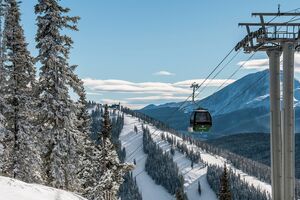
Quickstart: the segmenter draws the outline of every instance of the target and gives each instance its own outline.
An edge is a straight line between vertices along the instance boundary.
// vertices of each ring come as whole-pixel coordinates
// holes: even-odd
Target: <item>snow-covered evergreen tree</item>
[[[230,200],[232,199],[231,196],[229,180],[227,168],[225,163],[224,165],[224,170],[221,178],[220,179],[220,186],[219,199],[222,200]]]
[[[201,187],[200,181],[198,181],[198,192],[200,196],[202,192]]]
[[[35,12],[37,15],[37,23],[38,29],[36,37],[37,45],[39,52],[37,59],[41,64],[41,71],[39,79],[39,89],[40,107],[39,118],[41,126],[41,131],[45,138],[44,161],[46,181],[50,186],[72,190],[78,190],[77,171],[76,167],[79,165],[76,150],[78,134],[76,126],[76,107],[70,98],[69,93],[70,68],[68,61],[70,50],[73,42],[70,37],[61,33],[63,29],[77,30],[76,23],[80,17],[71,17],[67,15],[70,9],[61,7],[58,0],[39,0],[35,8]]]
[[[98,187],[99,185],[101,174],[101,169],[100,165],[101,165],[100,159],[101,155],[101,151],[99,147],[97,147],[95,143],[91,141],[90,134],[90,129],[91,121],[90,116],[87,110],[87,104],[86,97],[82,82],[77,79],[77,89],[78,90],[74,89],[79,96],[79,100],[76,104],[77,110],[76,116],[77,122],[77,129],[79,132],[79,140],[82,141],[78,147],[78,153],[80,161],[78,166],[79,170],[78,175],[80,181],[81,187],[81,192],[87,199],[94,200],[101,196],[102,192],[101,187]]]
[[[5,138],[7,133],[5,127],[4,128],[5,121],[4,116],[3,116],[5,104],[4,99],[4,91],[3,93],[4,85],[4,77],[3,58],[3,49],[2,42],[3,28],[2,30],[3,23],[3,19],[5,7],[4,8],[3,0],[0,0],[0,174],[3,173],[3,169],[5,161],[4,144]]]
[[[103,192],[101,198],[103,200],[105,195],[110,194],[113,200],[117,199],[117,196],[120,185],[123,183],[123,176],[133,168],[133,166],[125,163],[121,163],[118,158],[117,152],[114,146],[111,141],[111,125],[109,115],[108,107],[106,104],[102,122],[101,139],[101,155],[100,159],[101,163],[102,173],[99,186]]]
[[[33,89],[35,85],[35,70],[33,58],[30,55],[30,53],[27,49],[27,44],[25,40],[23,28],[20,24],[20,16],[19,3],[15,0],[5,0],[6,4],[6,10],[3,36],[4,56],[3,68],[5,72],[5,80],[6,82],[3,91],[5,94],[4,99],[7,105],[4,115],[7,121],[6,124],[6,128],[12,133],[13,137],[11,140],[7,140],[5,145],[7,149],[11,150],[10,158],[12,159],[9,167],[5,169],[7,174],[12,175],[12,177],[28,182],[42,183],[41,168],[41,162],[37,146],[38,142],[36,138],[35,130],[33,124],[32,106],[35,101],[33,94]]]

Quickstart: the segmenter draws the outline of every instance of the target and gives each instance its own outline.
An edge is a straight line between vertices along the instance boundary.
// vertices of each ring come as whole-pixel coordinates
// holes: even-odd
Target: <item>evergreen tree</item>
[[[111,125],[109,115],[108,107],[106,104],[104,112],[101,129],[101,142],[102,140],[101,147],[102,148],[101,155],[101,163],[100,167],[102,168],[102,174],[99,185],[102,191],[103,191],[102,198],[104,198],[104,195],[110,194],[112,199],[117,199],[117,194],[120,186],[123,182],[123,176],[133,168],[133,166],[125,163],[120,163],[115,147],[112,143],[110,137],[111,139]]]
[[[5,164],[8,164],[7,160],[9,157],[9,155],[5,153],[8,150],[5,148],[5,144],[4,142],[8,135],[6,134],[8,133],[5,127],[6,120],[5,119],[3,115],[6,107],[4,99],[5,76],[3,62],[3,51],[4,51],[2,43],[3,29],[2,30],[4,16],[4,12],[6,8],[5,8],[3,0],[0,0],[0,174],[4,173]]]
[[[184,192],[183,188],[178,188],[175,195],[176,199],[177,200],[188,200],[186,194]]]
[[[73,185],[77,182],[76,176],[78,163],[79,159],[77,158],[76,150],[78,134],[76,124],[76,107],[69,97],[70,73],[74,68],[69,66],[68,61],[69,55],[73,42],[69,36],[61,34],[63,29],[77,30],[76,24],[80,17],[72,17],[68,16],[69,9],[61,7],[58,0],[39,0],[35,8],[35,12],[37,15],[37,24],[38,28],[36,37],[37,45],[39,52],[37,59],[41,64],[41,70],[39,78],[39,87],[38,92],[40,101],[39,124],[41,124],[40,130],[43,134],[44,140],[44,156],[43,156],[46,180],[46,183],[54,187],[72,190],[76,190],[77,186]]]
[[[221,200],[231,200],[231,194],[230,190],[229,177],[227,169],[226,164],[224,164],[224,171],[220,180],[220,185],[221,183],[220,187],[219,198]]]
[[[140,194],[136,180],[135,176],[134,178],[131,171],[130,173],[126,173],[126,174],[124,177],[124,182],[121,186],[119,192],[119,196],[120,196],[122,200],[142,200],[142,195]]]
[[[201,187],[200,181],[198,181],[198,192],[200,196],[202,192]]]
[[[35,83],[35,71],[34,62],[27,48],[27,44],[25,40],[23,28],[20,24],[20,16],[19,3],[15,0],[6,0],[6,10],[3,38],[3,46],[5,47],[3,68],[6,76],[6,83],[3,90],[5,94],[5,100],[8,107],[4,113],[6,120],[6,128],[12,133],[13,137],[11,141],[6,143],[6,147],[12,150],[11,155],[12,162],[8,162],[10,166],[6,169],[6,174],[8,174],[15,178],[28,182],[42,183],[41,165],[41,161],[38,148],[37,147],[38,143],[33,123],[33,119],[32,107],[36,101],[33,94]]]
[[[102,188],[100,186],[100,181],[102,173],[101,168],[101,150],[95,146],[95,144],[91,141],[89,137],[85,137],[87,138],[84,138],[84,144],[81,159],[82,160],[79,173],[79,178],[81,182],[82,187],[80,192],[88,199],[93,200],[101,199],[102,192]]]
[[[134,127],[134,132],[137,133],[138,133],[138,129],[136,125]]]
[[[101,137],[102,145],[105,149],[105,142],[107,139],[111,139],[111,132],[112,128],[110,120],[109,112],[108,107],[109,106],[105,105],[104,113],[102,117],[101,134],[102,135],[98,135]]]
[[[87,199],[91,199],[95,200],[102,195],[101,187],[98,187],[99,185],[101,174],[101,168],[99,167],[101,163],[99,158],[101,157],[101,152],[100,148],[95,145],[91,140],[90,135],[90,130],[91,120],[89,114],[87,110],[87,104],[85,92],[82,83],[79,90],[77,90],[77,94],[79,95],[79,99],[77,103],[77,128],[79,132],[80,136],[78,139],[83,142],[78,146],[78,152],[80,161],[78,166],[79,170],[78,175],[80,181],[81,187],[81,192]],[[83,82],[80,81],[78,85]]]

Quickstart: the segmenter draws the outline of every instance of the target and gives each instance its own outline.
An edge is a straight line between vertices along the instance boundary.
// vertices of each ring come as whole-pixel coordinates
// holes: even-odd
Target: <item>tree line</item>
[[[145,166],[145,170],[149,175],[155,182],[157,184],[161,185],[166,188],[167,191],[172,194],[178,196],[183,197],[183,199],[187,199],[187,197],[184,193],[184,180],[183,176],[179,174],[178,166],[174,162],[172,156],[169,152],[164,152],[153,140],[150,133],[148,127],[143,127],[143,148],[144,152],[148,155],[146,161]]]
[[[228,179],[228,182],[224,181],[224,170],[223,168],[216,165],[208,165],[207,172],[207,180],[210,186],[214,191],[220,199],[227,200],[253,199],[260,200],[271,200],[271,198],[269,194],[264,191],[262,191],[258,189],[252,185],[250,185],[244,181],[243,181],[239,175],[237,175],[230,169],[226,172],[225,179]],[[228,194],[224,193],[224,191],[230,191],[230,197],[228,197]],[[227,187],[229,187],[225,190],[223,189]]]

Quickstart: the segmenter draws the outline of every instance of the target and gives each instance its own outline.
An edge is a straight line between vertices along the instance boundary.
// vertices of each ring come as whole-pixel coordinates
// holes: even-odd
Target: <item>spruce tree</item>
[[[35,12],[37,15],[37,24],[38,28],[36,37],[37,47],[39,54],[37,59],[41,64],[41,70],[39,78],[39,87],[38,91],[40,102],[39,106],[40,110],[39,115],[40,130],[44,136],[45,141],[44,156],[43,155],[46,183],[54,187],[72,190],[76,190],[76,186],[72,185],[77,181],[76,177],[78,162],[77,153],[75,152],[77,143],[76,139],[78,134],[76,126],[76,107],[71,99],[69,95],[70,67],[68,61],[69,55],[73,42],[70,37],[61,33],[63,29],[77,30],[76,24],[80,17],[72,17],[68,16],[69,9],[60,6],[58,0],[39,0],[35,8]]]
[[[185,193],[184,192],[183,188],[178,188],[176,191],[175,195],[176,199],[177,200],[187,200],[187,197]]]
[[[222,200],[231,200],[231,194],[230,190],[229,177],[227,169],[226,164],[224,164],[224,171],[221,178],[220,179],[220,186],[219,199]]]
[[[198,192],[200,196],[202,192],[201,187],[200,181],[198,181]]]
[[[78,176],[81,186],[81,193],[88,199],[96,199],[101,196],[102,192],[98,186],[100,181],[101,173],[101,168],[99,167],[101,164],[99,159],[101,156],[101,152],[100,148],[95,145],[91,140],[90,135],[90,130],[91,120],[89,114],[87,110],[87,104],[85,92],[82,84],[78,87],[77,94],[79,95],[79,99],[77,103],[76,102],[77,111],[76,115],[77,119],[77,129],[79,132],[79,140],[82,141],[78,148],[79,160],[80,158],[78,169],[79,167]],[[83,82],[79,81],[78,86]]]
[[[102,173],[101,168],[101,159],[100,161],[101,155],[101,151],[98,146],[97,148],[95,145],[90,139],[91,138],[87,137],[83,139],[84,143],[81,159],[82,163],[80,166],[79,176],[82,188],[80,192],[88,199],[95,200],[100,199],[100,198],[102,194],[102,187],[100,187],[100,181]]]
[[[33,94],[35,83],[35,70],[33,58],[27,49],[27,44],[25,40],[23,28],[20,24],[20,16],[19,3],[15,0],[6,0],[6,10],[3,37],[3,45],[5,50],[3,57],[4,59],[3,68],[5,72],[5,79],[6,83],[3,91],[5,94],[5,101],[8,107],[4,113],[6,120],[6,128],[14,135],[11,141],[6,143],[6,147],[12,150],[10,166],[6,169],[6,173],[11,175],[13,177],[28,182],[42,183],[41,161],[37,147],[38,143],[35,130],[33,123],[33,119],[32,107],[36,101]]]
[[[102,148],[100,161],[101,160],[102,175],[100,181],[99,186],[103,192],[102,197],[103,199],[105,195],[109,194],[113,200],[117,198],[117,194],[120,186],[123,182],[123,176],[133,168],[133,166],[125,163],[120,163],[115,147],[111,141],[111,124],[109,116],[108,106],[106,104],[103,116],[101,131],[101,148]]]
[[[5,119],[3,115],[5,108],[4,93],[3,88],[4,90],[5,80],[4,70],[3,63],[3,49],[2,42],[3,30],[2,28],[3,24],[3,20],[5,7],[3,3],[3,0],[0,0],[0,174],[4,173],[3,172],[5,162],[7,164],[5,157],[8,158],[8,155],[5,156],[5,146],[4,142],[6,137],[7,137],[7,131],[5,127]]]

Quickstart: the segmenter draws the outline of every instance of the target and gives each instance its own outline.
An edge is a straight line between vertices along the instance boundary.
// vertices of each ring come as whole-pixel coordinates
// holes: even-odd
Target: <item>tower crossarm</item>
[[[239,26],[246,26],[247,34],[235,47],[236,52],[242,47],[246,53],[250,53],[254,51],[266,51],[271,49],[275,49],[280,47],[282,43],[287,42],[292,42],[296,44],[297,48],[296,50],[299,50],[300,40],[300,17],[300,13],[283,13],[280,12],[276,13],[252,13],[252,16],[259,16],[260,19],[259,22],[249,23],[239,23]],[[285,16],[293,17],[288,21],[282,22]],[[266,22],[265,17],[273,17],[270,21]],[[282,15],[283,19],[274,22],[275,18],[280,18]]]

